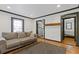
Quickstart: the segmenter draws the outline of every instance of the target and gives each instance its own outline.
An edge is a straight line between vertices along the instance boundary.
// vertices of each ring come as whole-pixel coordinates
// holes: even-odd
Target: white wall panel
[[[26,18],[25,18],[18,16],[6,13],[2,12],[0,12],[0,38],[2,35],[1,36],[2,32],[11,32],[11,17],[19,18],[24,19],[24,30],[27,31],[32,31],[33,27],[32,24],[33,26],[33,20]]]

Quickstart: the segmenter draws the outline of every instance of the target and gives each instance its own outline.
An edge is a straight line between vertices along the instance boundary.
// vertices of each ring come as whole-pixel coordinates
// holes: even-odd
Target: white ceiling
[[[73,8],[79,6],[76,4],[62,4],[61,7],[57,8],[57,4],[0,4],[0,9],[4,10],[15,13],[26,16],[33,18],[45,15],[52,13],[57,12],[68,9]],[[7,8],[7,6],[10,6],[12,8]]]

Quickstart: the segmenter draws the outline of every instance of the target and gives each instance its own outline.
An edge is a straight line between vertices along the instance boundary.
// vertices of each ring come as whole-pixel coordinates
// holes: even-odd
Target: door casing
[[[75,18],[74,21],[74,31],[75,29],[74,33],[75,37],[76,45],[78,45],[78,41],[76,40],[78,40],[77,35],[78,37],[77,33],[78,29],[77,30],[78,26],[77,22],[78,23],[77,21],[79,21],[78,18],[78,12],[74,13],[72,13],[61,16],[61,43],[64,39],[64,19]]]
[[[44,30],[44,39],[45,37],[45,19],[41,20],[37,20],[36,23],[36,33],[38,36],[38,22],[42,22],[43,20]]]

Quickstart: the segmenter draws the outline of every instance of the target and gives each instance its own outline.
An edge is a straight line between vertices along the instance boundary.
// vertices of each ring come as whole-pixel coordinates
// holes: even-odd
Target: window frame
[[[14,19],[18,20],[22,20],[22,32],[24,32],[24,19],[17,18],[13,17],[11,17],[11,32],[14,32],[14,27],[13,29],[14,25],[13,27],[13,21]]]

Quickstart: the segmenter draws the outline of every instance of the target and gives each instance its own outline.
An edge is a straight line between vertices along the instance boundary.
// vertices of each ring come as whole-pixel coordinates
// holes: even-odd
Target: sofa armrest
[[[30,36],[31,38],[35,38],[36,40],[37,36],[36,34],[31,34]]]
[[[6,50],[6,41],[2,36],[0,39],[0,53],[4,53]]]
[[[0,45],[4,43],[5,42],[7,41],[2,37],[0,39]]]
[[[37,34],[33,34],[35,38],[36,36],[37,38]]]

